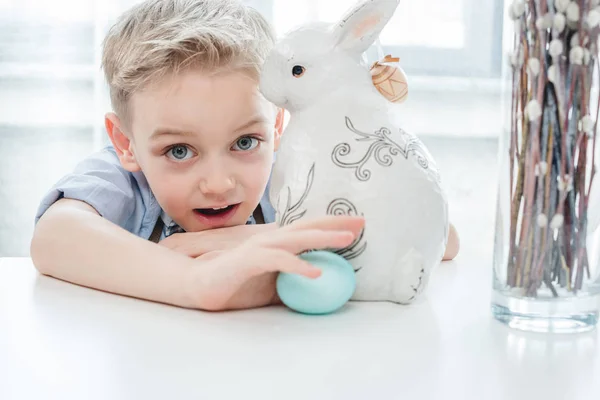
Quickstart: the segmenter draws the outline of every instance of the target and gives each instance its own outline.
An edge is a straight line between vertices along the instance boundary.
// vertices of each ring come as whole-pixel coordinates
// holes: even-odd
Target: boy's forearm
[[[72,200],[60,200],[40,220],[36,227],[31,247],[31,255],[36,268],[42,273],[77,284],[119,294],[186,307],[192,307],[185,285],[193,260],[183,255],[135,236],[99,216],[89,205]]]
[[[244,225],[205,230],[200,232],[194,232],[176,233],[162,240],[159,244],[170,249],[194,258],[216,251],[222,251],[231,249],[239,245],[255,235],[277,229],[277,225],[273,223],[269,224],[260,224]]]

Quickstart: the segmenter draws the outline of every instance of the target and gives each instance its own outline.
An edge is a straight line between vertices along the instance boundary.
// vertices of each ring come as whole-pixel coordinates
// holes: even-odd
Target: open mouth
[[[225,226],[228,221],[235,215],[236,211],[240,204],[232,204],[227,206],[214,208],[200,208],[194,209],[194,213],[199,221],[206,226],[214,228]]]
[[[230,205],[225,207],[219,208],[203,208],[195,209],[194,211],[205,216],[217,216],[225,214],[233,209],[236,205]]]

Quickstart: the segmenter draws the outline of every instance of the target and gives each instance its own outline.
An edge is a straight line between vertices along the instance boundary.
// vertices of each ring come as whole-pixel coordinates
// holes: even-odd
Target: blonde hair
[[[102,66],[109,88],[112,107],[121,119],[128,120],[128,101],[132,94],[145,88],[148,84],[157,82],[162,78],[188,68],[196,68],[213,73],[224,69],[245,70],[257,78],[263,62],[274,41],[274,35],[268,23],[257,11],[234,0],[147,0],[134,6],[121,16],[109,31],[104,41],[102,60]]]

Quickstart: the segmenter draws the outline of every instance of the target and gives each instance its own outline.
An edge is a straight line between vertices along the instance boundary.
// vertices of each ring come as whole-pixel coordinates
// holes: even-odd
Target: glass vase
[[[509,3],[506,23],[510,24],[510,33],[504,35],[508,42],[504,78],[505,130],[499,142],[499,179],[495,230],[492,311],[495,318],[517,329],[541,332],[580,332],[594,329],[597,323],[600,300],[600,184],[595,166],[599,160],[597,126],[599,101],[598,84],[598,41],[600,9],[594,1],[521,1]]]

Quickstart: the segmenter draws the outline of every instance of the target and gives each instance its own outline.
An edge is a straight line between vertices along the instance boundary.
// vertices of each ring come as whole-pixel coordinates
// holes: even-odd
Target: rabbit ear
[[[363,0],[347,13],[333,28],[333,32],[337,46],[358,55],[366,51],[379,35],[382,30],[389,21],[397,7],[400,0]]]

